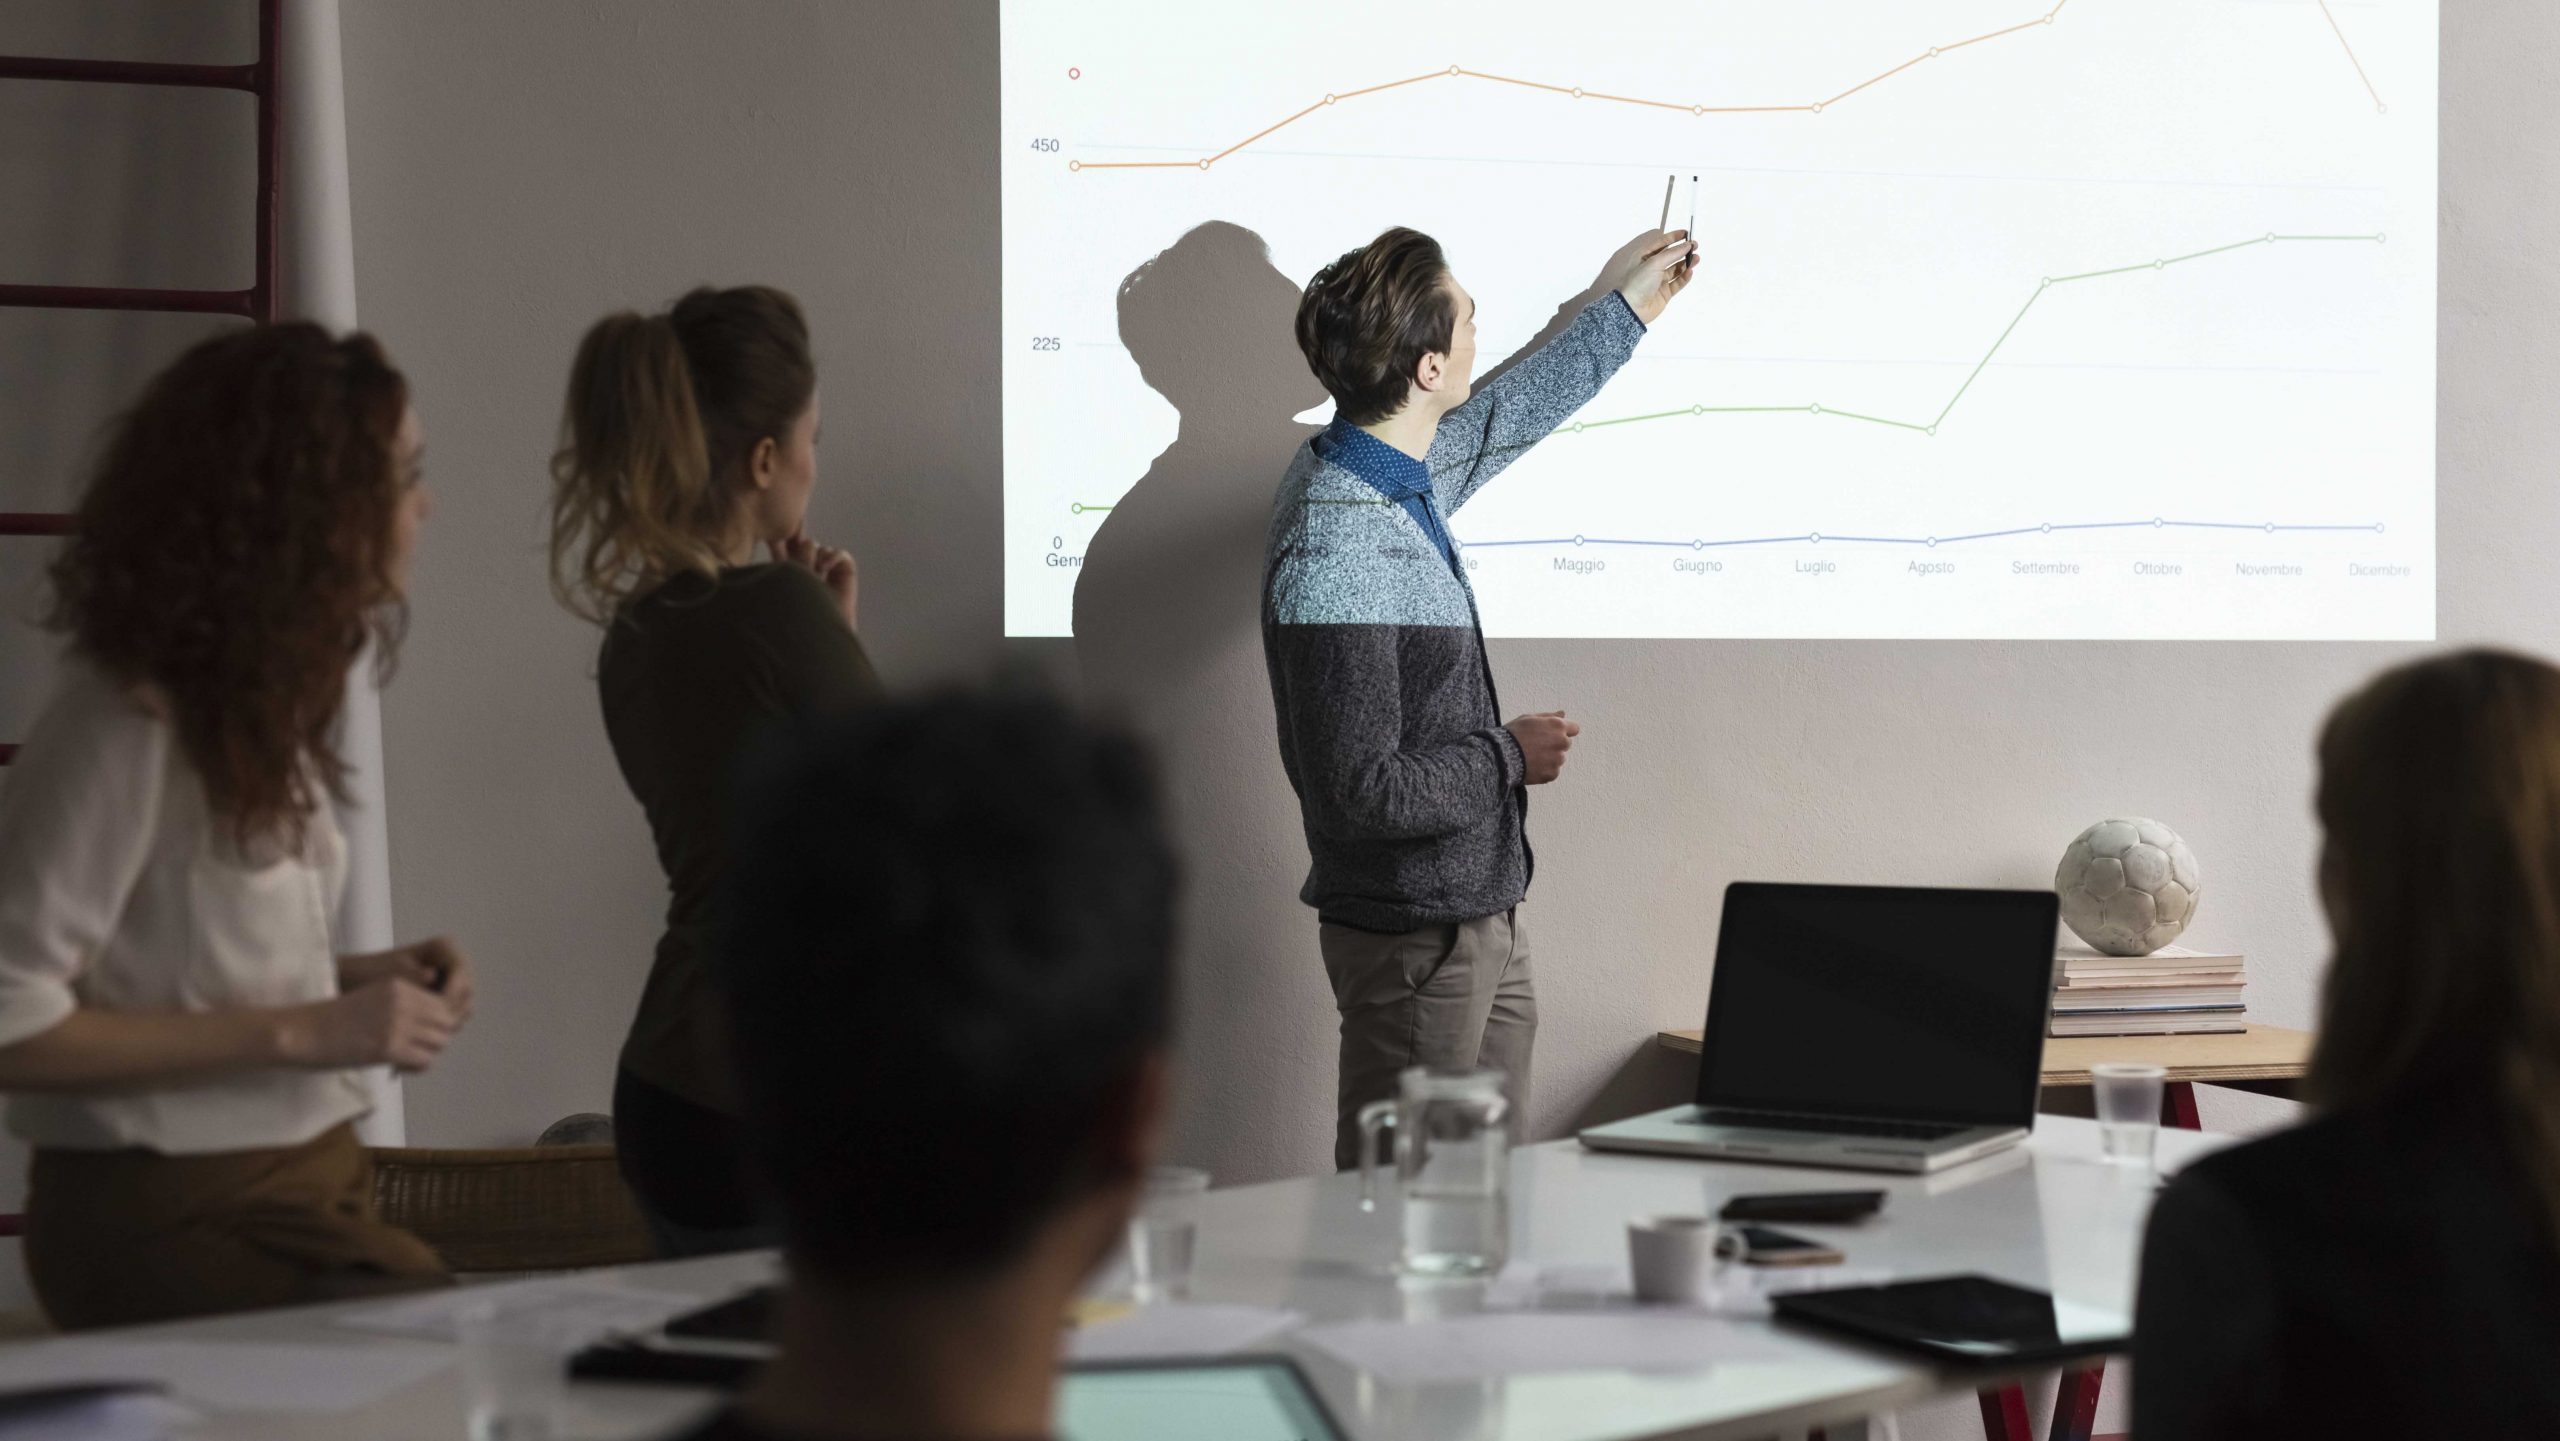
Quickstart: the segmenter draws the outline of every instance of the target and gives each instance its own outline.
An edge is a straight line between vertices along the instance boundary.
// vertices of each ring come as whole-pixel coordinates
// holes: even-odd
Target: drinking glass
[[[465,1308],[456,1318],[469,1441],[551,1441],[558,1433],[560,1411],[566,1395],[566,1367],[574,1342],[553,1317],[493,1302]]]
[[[2155,1064],[2129,1063],[2102,1063],[2091,1066],[2097,1116],[2102,1128],[2102,1146],[2105,1159],[2116,1164],[2146,1168],[2153,1166],[2166,1076],[2165,1068]]]
[[[1141,1302],[1168,1300],[1187,1294],[1196,1248],[1200,1204],[1210,1184],[1210,1173],[1195,1168],[1159,1167],[1150,1170],[1139,1212],[1130,1223],[1129,1249],[1134,1295]]]

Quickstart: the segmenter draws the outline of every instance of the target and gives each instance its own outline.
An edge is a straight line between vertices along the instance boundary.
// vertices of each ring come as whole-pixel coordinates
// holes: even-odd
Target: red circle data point
[[[1069,80],[1075,80],[1080,79],[1080,68],[1074,67],[1070,67],[1067,72]]]

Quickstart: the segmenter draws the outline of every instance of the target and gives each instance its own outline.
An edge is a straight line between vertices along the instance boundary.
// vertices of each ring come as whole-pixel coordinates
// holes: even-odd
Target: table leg
[[[1982,1390],[1978,1394],[1987,1441],[2031,1441],[2031,1425],[2022,1386],[2015,1382]]]
[[[2170,1081],[2164,1087],[2162,1097],[2162,1124],[2168,1127],[2189,1130],[2201,1130],[2192,1081]]]
[[[2091,1441],[2105,1366],[2101,1363],[2086,1368],[2065,1370],[2060,1378],[2050,1433],[2051,1441]]]

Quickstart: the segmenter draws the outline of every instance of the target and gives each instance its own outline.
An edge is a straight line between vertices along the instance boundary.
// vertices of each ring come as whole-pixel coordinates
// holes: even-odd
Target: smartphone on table
[[[1881,1211],[1887,1194],[1881,1190],[1847,1190],[1837,1191],[1734,1195],[1719,1212],[1720,1219],[1735,1222],[1786,1221],[1811,1224],[1845,1224],[1866,1220]]]
[[[1815,1266],[1841,1263],[1845,1257],[1838,1249],[1812,1239],[1756,1225],[1740,1225],[1729,1231],[1719,1244],[1718,1254],[1757,1266]]]

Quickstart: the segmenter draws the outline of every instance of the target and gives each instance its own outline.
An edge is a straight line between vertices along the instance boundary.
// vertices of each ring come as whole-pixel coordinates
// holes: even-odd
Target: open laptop
[[[1591,1148],[1914,1173],[1934,1171],[2014,1145],[2032,1128],[2050,1000],[2058,902],[2053,892],[1737,883],[1727,888],[1694,1103],[1584,1130],[1580,1139]]]

